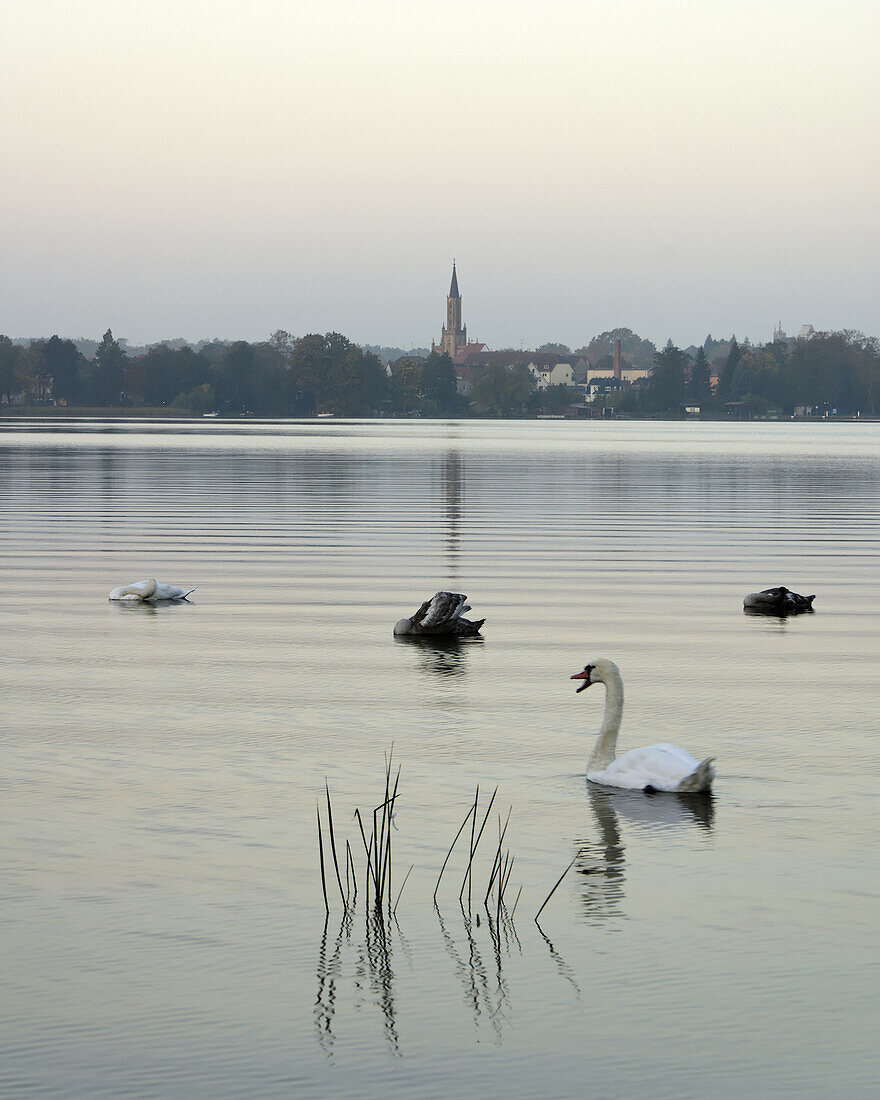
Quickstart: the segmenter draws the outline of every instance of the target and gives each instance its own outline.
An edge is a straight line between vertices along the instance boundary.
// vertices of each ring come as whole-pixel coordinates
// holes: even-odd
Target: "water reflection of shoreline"
[[[580,841],[575,869],[582,877],[581,905],[584,915],[593,923],[604,923],[627,918],[622,906],[626,877],[625,850],[620,827],[621,819],[638,827],[654,831],[691,826],[710,831],[714,821],[714,803],[711,793],[687,795],[620,790],[588,784],[588,794],[591,810],[599,829],[601,842]]]

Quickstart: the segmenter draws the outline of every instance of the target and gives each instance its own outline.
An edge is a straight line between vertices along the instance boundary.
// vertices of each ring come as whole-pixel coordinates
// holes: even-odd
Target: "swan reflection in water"
[[[603,787],[588,783],[588,795],[592,812],[599,829],[601,841],[581,841],[574,869],[582,876],[582,910],[591,923],[606,923],[626,916],[621,906],[624,895],[625,873],[625,847],[621,834],[621,820],[639,829],[656,832],[671,829],[694,827],[711,832],[714,820],[714,804],[711,792],[693,794],[650,793]]]
[[[114,611],[121,614],[132,613],[153,616],[158,614],[173,613],[179,611],[183,608],[196,606],[189,600],[174,600],[172,601],[162,601],[158,603],[153,603],[141,601],[116,601],[108,602],[108,606],[112,607]]]
[[[469,636],[436,636],[396,635],[393,640],[397,644],[412,647],[417,655],[417,663],[419,670],[429,675],[444,677],[461,675],[466,672],[466,660],[470,647],[485,645],[485,639],[479,635]]]

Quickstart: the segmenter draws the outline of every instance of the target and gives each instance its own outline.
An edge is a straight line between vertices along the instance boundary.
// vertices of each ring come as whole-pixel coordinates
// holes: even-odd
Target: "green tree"
[[[388,387],[387,375],[377,356],[367,352],[338,333],[328,333],[324,335],[310,334],[295,340],[291,355],[291,371],[296,387],[302,394],[309,410],[315,412],[334,412],[350,416],[369,416],[384,400]]]
[[[477,412],[487,415],[504,417],[519,416],[523,414],[525,404],[535,386],[534,379],[526,366],[519,364],[509,368],[494,362],[482,368],[475,376],[472,393],[472,401]]]
[[[124,383],[126,356],[118,342],[113,338],[112,332],[109,328],[103,336],[95,354],[93,379],[92,384],[95,403],[102,406],[115,406],[121,402]]]
[[[22,348],[5,335],[0,335],[0,399],[5,398],[7,404],[11,404],[13,398],[19,391],[19,372],[22,355]]]
[[[621,354],[636,367],[649,368],[653,362],[653,357],[657,350],[651,341],[642,339],[629,328],[616,328],[594,337],[587,346],[576,349],[576,354],[584,355],[589,361],[594,363],[606,356],[613,356],[615,341],[619,339],[621,343]]]
[[[388,376],[377,355],[365,352],[357,345],[349,343],[344,352],[331,371],[332,391],[331,398],[332,410],[347,416],[369,417],[376,411],[386,396],[388,389]]]
[[[219,403],[225,411],[240,412],[253,411],[251,399],[252,380],[251,375],[254,365],[255,351],[253,346],[245,341],[236,341],[224,350],[215,366],[211,380]]]
[[[49,369],[45,352],[45,341],[32,341],[20,359],[20,373],[19,380],[22,390],[27,392],[29,403],[40,405],[50,403],[52,394],[52,384],[53,380]]]
[[[685,394],[685,370],[689,362],[687,353],[675,346],[670,339],[662,352],[655,353],[654,366],[650,379],[650,397],[655,410],[672,417],[680,417],[682,413],[682,405]]]
[[[700,347],[697,351],[690,369],[690,373],[686,390],[687,399],[689,403],[702,406],[707,405],[711,399],[711,386],[709,362],[704,347]]]
[[[349,342],[346,338],[337,333],[329,333],[324,335],[309,334],[295,340],[291,355],[291,367],[297,388],[303,394],[307,409],[312,412],[331,411],[328,407],[332,391],[331,371],[334,363],[341,359]]]
[[[144,403],[154,408],[172,404],[180,393],[186,394],[209,380],[211,367],[208,357],[190,347],[172,348],[165,344],[153,345],[141,360],[140,367],[144,373],[140,388]],[[133,362],[128,369],[129,374],[135,366]]]
[[[31,347],[38,353],[42,361],[42,368],[48,375],[51,380],[51,393],[56,403],[73,404],[78,400],[81,388],[83,357],[72,340],[53,335],[49,340],[32,341]]]
[[[538,410],[551,414],[562,414],[573,405],[578,398],[578,392],[563,384],[554,384],[541,389],[535,389],[531,394],[528,401],[529,407]]]
[[[398,359],[391,364],[392,373],[389,382],[389,394],[394,412],[407,416],[418,408],[421,396],[421,383],[422,361],[409,356],[405,356]]]
[[[731,395],[733,379],[741,359],[741,350],[734,335],[731,342],[730,349],[720,376],[718,386],[718,397],[721,402],[732,400]]]
[[[187,394],[180,393],[173,403],[175,407],[186,409],[196,417],[216,409],[216,397],[213,389],[209,383],[202,383]]]
[[[424,416],[454,416],[459,410],[460,405],[455,368],[449,355],[432,351],[423,364],[421,371],[421,410]]]

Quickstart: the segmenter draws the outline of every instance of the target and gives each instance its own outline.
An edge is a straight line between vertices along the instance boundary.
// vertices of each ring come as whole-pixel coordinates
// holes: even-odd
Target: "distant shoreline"
[[[610,418],[596,417],[549,417],[545,415],[509,417],[366,417],[274,416],[243,414],[227,414],[197,415],[186,410],[164,407],[152,408],[112,407],[0,406],[0,419],[60,419],[67,418],[181,420],[231,421],[288,420],[296,423],[306,420],[324,423],[349,419],[384,421],[391,420],[432,423],[451,419],[505,421],[542,421],[555,420],[586,423],[613,422],[723,423],[727,424],[844,422],[849,423],[875,423],[880,421],[880,416],[810,416],[740,419],[716,416],[676,418],[622,416]]]

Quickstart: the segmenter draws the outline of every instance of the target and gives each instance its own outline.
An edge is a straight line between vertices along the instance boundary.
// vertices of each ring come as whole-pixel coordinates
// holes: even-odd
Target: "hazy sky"
[[[361,342],[413,346],[439,339],[454,256],[470,335],[497,347],[559,340],[578,346],[600,331],[625,324],[657,342],[698,343],[709,333],[768,340],[777,320],[791,333],[803,323],[880,334],[880,95],[878,84],[879,3],[866,0],[173,0],[4,0],[1,11],[0,331],[15,336],[116,334],[137,343],[175,336],[261,339],[279,327],[298,334],[333,329]]]

